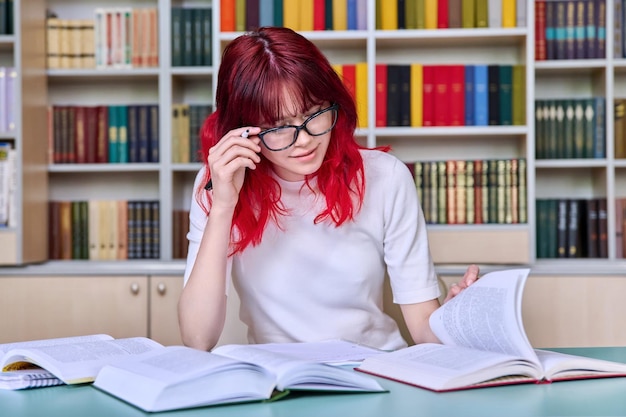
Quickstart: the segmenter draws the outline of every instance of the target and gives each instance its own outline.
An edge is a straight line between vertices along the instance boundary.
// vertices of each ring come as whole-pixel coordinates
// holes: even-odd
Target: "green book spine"
[[[171,49],[172,61],[171,63],[173,67],[180,66],[182,65],[182,8],[176,7],[171,9]]]
[[[485,28],[489,27],[488,22],[488,0],[477,0],[475,5],[476,9],[476,28]]]
[[[564,100],[565,104],[565,110],[564,135],[564,153],[563,157],[567,159],[574,158],[574,149],[575,133],[574,129],[575,125],[575,104],[574,100],[570,99]]]
[[[283,0],[274,0],[274,26],[283,26]],[[325,10],[326,10],[327,18],[328,20],[328,15],[330,15],[331,27],[332,29],[332,11],[331,13],[332,8],[327,6]],[[332,1],[331,4],[332,6]]]
[[[423,177],[422,179],[423,171],[422,167],[423,163],[419,161],[414,163],[414,178],[418,197],[418,201],[419,201],[421,206],[423,206]]]
[[[113,163],[119,162],[118,158],[119,156],[118,146],[119,146],[118,136],[119,128],[118,113],[116,107],[118,106],[110,105],[108,108],[108,146],[109,150],[108,155],[109,155],[108,162]]]
[[[566,121],[565,114],[565,105],[564,100],[560,99],[555,100],[556,113],[555,128],[556,142],[555,157],[561,159],[565,157],[566,138],[565,135],[565,125]]]
[[[512,124],[518,126],[522,126],[526,124],[526,66],[518,64],[512,67]]]
[[[80,222],[80,209],[78,201],[70,201],[71,217],[71,259],[81,259],[81,255]]]
[[[405,29],[417,29],[417,0],[405,0]]]
[[[213,62],[212,57],[212,8],[204,8],[201,13],[202,17],[202,54],[201,65],[206,66],[212,66]]]
[[[584,138],[584,129],[585,125],[584,120],[585,119],[584,112],[584,104],[582,99],[577,99],[575,102],[574,114],[575,126],[574,130],[575,134],[574,141],[574,158],[583,158],[584,156],[585,143]]]
[[[122,163],[126,163],[129,161],[128,138],[128,106],[124,105],[116,106],[117,110],[117,119],[119,123],[118,134],[118,153],[118,162]]]
[[[537,238],[536,247],[536,254],[537,258],[548,258],[549,251],[548,248],[549,241],[548,237],[549,223],[547,200],[538,199],[536,202],[536,234]]]
[[[189,8],[184,8],[183,10],[182,27],[183,31],[182,40],[182,66],[193,66],[194,61],[193,40],[193,10]]]
[[[513,118],[512,109],[513,69],[512,65],[499,65],[499,74],[498,78],[499,86],[498,90],[499,94],[500,111],[499,112],[499,125],[512,125],[513,123],[512,116]]]
[[[548,145],[546,157],[549,159],[555,159],[558,155],[557,149],[558,145],[558,130],[557,109],[556,100],[552,99],[554,100],[549,100],[548,121]]]
[[[192,10],[192,48],[193,66],[201,66],[203,62],[203,43],[204,39],[203,32],[204,28],[203,15],[203,9],[197,8]]]
[[[583,141],[584,143],[583,158],[594,158],[594,139],[596,124],[596,109],[594,103],[594,97],[589,99],[585,99],[583,104],[584,108],[583,127],[584,125]]]
[[[235,0],[235,30],[242,32],[246,30],[246,0]]]
[[[438,200],[437,205],[437,219],[439,224],[447,224],[447,198],[446,183],[447,185],[446,176],[447,178],[446,169],[446,161],[437,161],[437,196]]]
[[[518,189],[518,222],[524,224],[528,223],[528,212],[527,208],[528,204],[527,191],[527,164],[526,159],[520,158],[518,161],[517,175]]]
[[[419,29],[425,29],[426,26],[425,21],[425,0],[416,0],[416,9],[417,13],[416,22],[416,28]]]
[[[596,97],[592,99],[592,103],[595,109],[595,128],[593,134],[593,158],[601,159],[606,157],[606,137],[605,130],[606,112],[605,97]]]
[[[487,205],[488,209],[488,223],[497,223],[497,212],[498,208],[497,193],[497,180],[498,176],[497,167],[497,160],[489,160],[488,163],[489,178],[488,179],[488,201]]]
[[[476,19],[477,15],[476,10],[476,0],[462,0],[462,28],[476,28]]]
[[[88,232],[89,228],[88,205],[88,201],[79,201],[79,216],[80,238],[80,259],[89,259],[89,245]]]
[[[543,112],[543,100],[539,99],[540,100],[535,100],[535,159],[544,159],[544,136],[543,131],[544,127]]]

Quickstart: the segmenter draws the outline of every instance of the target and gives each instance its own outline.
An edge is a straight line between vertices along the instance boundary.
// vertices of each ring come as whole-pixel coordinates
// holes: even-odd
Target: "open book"
[[[347,369],[313,361],[308,361],[251,345],[227,345],[216,349],[211,353],[180,346],[171,346],[132,358],[128,358],[105,366],[98,374],[93,386],[146,411],[162,411],[221,404],[265,400],[281,398],[291,391],[297,390],[335,392],[385,392],[377,381]]]
[[[98,334],[83,336],[38,340],[34,341],[0,344],[0,388],[11,389],[18,389],[63,384],[75,384],[93,382],[100,369],[106,364],[117,359],[163,348],[162,345],[150,339],[142,337],[115,339],[108,335]]]
[[[430,324],[432,330],[443,344],[422,344],[367,358],[355,369],[371,374],[436,391],[444,391],[529,382],[545,383],[562,380],[626,376],[626,364],[542,350],[533,349],[526,335],[522,321],[522,294],[530,269],[513,269],[488,273],[468,288],[442,306],[431,315]]]

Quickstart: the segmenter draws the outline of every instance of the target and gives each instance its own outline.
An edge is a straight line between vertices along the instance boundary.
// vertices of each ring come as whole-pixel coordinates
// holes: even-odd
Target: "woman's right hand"
[[[223,136],[217,144],[210,148],[208,159],[211,176],[213,195],[213,208],[217,205],[227,208],[234,208],[237,203],[240,191],[244,182],[246,168],[255,169],[261,158],[260,138],[256,135],[262,130],[258,127],[241,127],[230,131]],[[248,131],[248,137],[242,137],[242,133]]]

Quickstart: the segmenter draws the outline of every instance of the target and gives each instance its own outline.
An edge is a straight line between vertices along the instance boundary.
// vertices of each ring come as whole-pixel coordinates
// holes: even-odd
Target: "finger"
[[[479,268],[477,265],[473,264],[469,266],[464,275],[462,282],[465,287],[467,287],[477,280],[479,276]]]

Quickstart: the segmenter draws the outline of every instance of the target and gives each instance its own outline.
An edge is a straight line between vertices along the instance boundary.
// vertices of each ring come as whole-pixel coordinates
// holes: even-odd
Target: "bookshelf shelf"
[[[48,167],[48,173],[96,173],[119,172],[127,172],[131,173],[136,172],[159,172],[159,167],[158,163],[102,163],[100,164],[50,164]]]
[[[430,137],[435,136],[439,137],[452,136],[466,136],[470,137],[483,136],[521,136],[526,135],[528,131],[527,127],[523,126],[460,126],[458,127],[420,127],[416,128],[406,127],[384,127],[374,129],[374,135],[381,138],[390,137],[414,137],[425,136]]]

